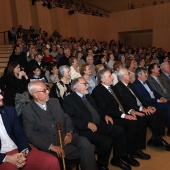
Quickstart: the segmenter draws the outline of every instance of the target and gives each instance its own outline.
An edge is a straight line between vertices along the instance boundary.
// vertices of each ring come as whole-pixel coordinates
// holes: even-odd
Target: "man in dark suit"
[[[160,75],[160,69],[156,63],[152,63],[154,64],[150,64],[148,68],[148,72],[149,74],[148,79],[147,79],[153,89],[158,92],[161,96],[165,97],[169,102],[170,100],[170,87],[166,88],[166,87],[163,82],[162,80],[161,82]]]
[[[49,100],[49,90],[43,82],[38,80],[29,83],[28,87],[29,93],[33,96],[33,100],[24,107],[22,111],[23,124],[26,134],[28,141],[41,150],[52,154],[56,156],[62,158],[64,155],[66,159],[74,159],[81,158],[81,170],[96,170],[97,168],[95,159],[94,154],[94,146],[84,137],[80,136],[76,133],[72,122],[68,115],[64,113],[57,99],[51,98]],[[60,125],[63,144],[63,148],[60,147],[59,137],[56,126],[59,122]]]
[[[142,99],[146,101],[147,105],[147,106],[151,106],[155,107],[158,111],[161,111],[164,115],[165,113],[166,119],[166,125],[168,129],[168,133],[166,134],[170,135],[170,102],[168,101],[152,88],[147,80],[148,76],[147,71],[146,69],[141,67],[142,68],[137,68],[135,72],[137,78],[133,84],[134,88],[135,88],[137,93]]]
[[[24,170],[35,170],[39,169],[44,170],[50,169],[48,170],[58,170],[60,169],[58,161],[55,157],[51,155],[33,148],[33,149],[30,148],[28,144],[23,130],[17,117],[15,109],[13,107],[5,106],[4,105],[3,101],[3,97],[1,94],[1,90],[0,92],[0,169],[5,170],[15,170],[21,168]]]
[[[126,113],[122,105],[115,94],[115,91],[112,85],[113,78],[110,71],[106,69],[104,69],[98,72],[98,79],[99,83],[93,90],[92,95],[95,100],[99,110],[101,117],[110,116],[113,120],[115,125],[119,125],[125,128],[126,134],[127,146],[128,152],[130,157],[135,157],[133,156],[143,159],[150,159],[150,155],[145,154],[141,149],[145,148],[146,128],[146,124],[145,120],[141,118],[142,114],[139,114],[138,118]]]
[[[148,144],[153,143],[154,145],[154,143],[158,145],[163,146],[168,150],[168,143],[162,138],[162,134],[164,134],[165,130],[165,119],[164,115],[160,112],[156,111],[156,108],[151,106],[147,107],[146,103],[140,99],[140,96],[138,96],[132,84],[130,83],[131,79],[129,71],[125,68],[121,68],[118,72],[118,77],[120,81],[115,85],[115,91],[121,102],[124,107],[125,111],[130,114],[136,117],[136,115],[138,115],[142,112],[144,116],[141,118],[146,119],[147,123],[150,128],[152,132],[152,137],[148,142]]]
[[[132,168],[131,167],[123,162],[120,158],[127,155],[126,142],[126,141],[123,128],[116,125],[113,125],[113,121],[111,117],[107,116],[105,118],[105,123],[101,122],[100,117],[100,116],[97,111],[96,105],[93,99],[88,93],[88,86],[86,82],[83,78],[78,78],[74,80],[73,81],[71,85],[73,93],[72,93],[65,98],[63,106],[65,111],[71,118],[79,134],[88,138],[91,143],[95,145],[97,150],[98,156],[97,164],[99,170],[103,170],[107,169],[110,153],[113,144],[114,148],[113,155],[113,157],[111,161],[111,164],[127,170]]]

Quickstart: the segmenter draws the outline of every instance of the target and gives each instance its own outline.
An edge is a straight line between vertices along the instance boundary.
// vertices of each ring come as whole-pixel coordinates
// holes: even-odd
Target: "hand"
[[[133,110],[130,112],[132,116],[136,118],[136,116],[140,116],[141,117],[145,116],[143,113]]]
[[[24,153],[18,153],[11,155],[7,155],[5,159],[5,162],[8,162],[14,165],[18,168],[22,168],[26,163],[26,159],[23,154]]]
[[[154,110],[150,107],[148,108],[142,108],[142,111],[147,115],[153,114],[154,112]]]
[[[96,132],[97,131],[97,127],[94,123],[90,122],[88,123],[88,127],[91,131],[92,129],[92,132]]]
[[[167,101],[168,100],[163,97],[162,96],[159,100],[160,103],[166,103]]]
[[[58,146],[56,146],[52,144],[50,148],[50,150],[51,150],[56,153],[59,158],[61,158],[65,156],[64,150],[60,147]]]
[[[113,120],[110,116],[106,115],[105,118],[106,123],[109,124],[109,121],[113,126]]]
[[[154,107],[149,106],[150,109],[154,112],[156,112],[156,108]]]
[[[65,136],[64,141],[64,145],[65,145],[69,143],[71,143],[72,139],[72,134],[71,133],[67,133]]]
[[[131,115],[128,115],[126,113],[124,118],[130,120],[137,120],[137,118]]]

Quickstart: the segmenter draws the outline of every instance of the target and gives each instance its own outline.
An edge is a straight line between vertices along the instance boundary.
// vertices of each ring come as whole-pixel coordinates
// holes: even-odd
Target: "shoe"
[[[98,170],[110,170],[106,167],[98,167]]]
[[[148,160],[151,159],[151,156],[147,154],[146,154],[141,150],[136,151],[133,155],[136,159],[137,158],[144,160]]]
[[[115,162],[112,158],[110,162],[111,164],[112,165],[118,167],[124,170],[131,170],[131,166],[127,164],[121,160],[116,161]]]
[[[132,166],[136,167],[140,166],[140,163],[135,159],[134,158],[131,154],[129,154],[126,156],[121,158],[123,161]]]
[[[162,138],[160,140],[161,145],[168,151],[170,151],[170,144],[167,142]]]

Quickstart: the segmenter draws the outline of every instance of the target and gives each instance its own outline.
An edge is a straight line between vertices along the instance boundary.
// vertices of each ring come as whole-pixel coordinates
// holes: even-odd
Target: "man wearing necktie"
[[[152,138],[148,141],[148,144],[156,146],[163,146],[166,150],[170,150],[170,147],[168,143],[162,138],[162,134],[166,133],[165,132],[165,118],[162,112],[156,111],[156,108],[151,106],[147,106],[147,103],[143,100],[141,100],[141,99],[136,92],[132,84],[130,83],[131,79],[128,69],[124,68],[121,68],[118,72],[118,77],[120,81],[115,85],[115,91],[119,97],[119,99],[123,105],[124,108],[126,112],[136,117],[141,115],[142,113],[142,119],[145,119],[147,123],[147,124],[151,130],[152,134]]]
[[[88,138],[90,142],[96,146],[98,158],[97,160],[98,170],[108,170],[108,165],[110,154],[112,148],[113,146],[113,156],[111,162],[111,164],[125,170],[130,170],[131,168],[128,164],[124,163],[121,159],[123,157],[127,157],[126,139],[125,137],[124,130],[121,126],[113,125],[113,120],[110,116],[106,115],[102,121],[101,118],[97,110],[97,107],[94,100],[88,93],[88,85],[85,80],[84,78],[78,78],[74,80],[73,81],[71,85],[73,93],[72,93],[65,98],[63,105],[65,112],[70,116],[73,121],[76,128],[76,129],[81,136],[84,136]],[[138,166],[138,162],[133,161],[134,165]]]
[[[106,69],[102,69],[104,70],[99,71],[98,75],[97,79],[98,77],[99,84],[93,89],[92,96],[95,100],[101,117],[103,119],[108,116],[112,118],[114,122],[115,126],[116,125],[122,126],[125,130],[127,144],[128,156],[127,158],[123,158],[123,160],[133,166],[138,166],[140,165],[138,161],[136,160],[135,160],[134,156],[141,159],[146,159],[144,160],[150,159],[150,155],[145,154],[141,149],[145,148],[145,144],[146,132],[145,134],[146,129],[145,120],[141,119],[141,117],[138,118],[132,115],[127,113],[124,109],[121,102],[118,98],[119,97],[115,94],[115,90],[112,84],[113,78],[110,71]]]
[[[169,137],[170,135],[170,103],[167,99],[163,97],[156,91],[152,88],[150,84],[147,80],[148,76],[147,71],[147,69],[140,67],[142,68],[138,68],[135,70],[135,74],[137,78],[133,84],[134,87],[137,93],[141,98],[143,100],[146,102],[147,106],[152,106],[156,108],[156,110],[160,111],[161,112],[165,115],[166,119],[166,125],[168,129],[167,134]]]

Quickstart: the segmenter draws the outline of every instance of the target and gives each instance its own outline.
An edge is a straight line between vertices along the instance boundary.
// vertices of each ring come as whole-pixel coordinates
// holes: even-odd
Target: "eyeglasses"
[[[130,72],[126,74],[123,75],[129,75],[130,77],[131,73]]]
[[[40,91],[36,91],[35,93],[39,92],[46,93],[46,91],[50,91],[50,88],[45,88],[47,89],[44,89]]]

